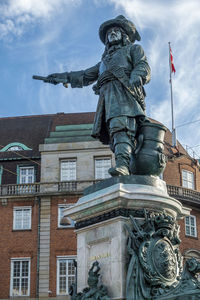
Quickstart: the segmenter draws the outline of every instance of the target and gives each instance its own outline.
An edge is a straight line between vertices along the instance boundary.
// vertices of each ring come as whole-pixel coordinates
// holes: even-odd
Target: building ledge
[[[22,184],[18,184],[0,185],[0,198],[3,206],[3,201],[6,198],[14,198],[18,197],[21,198],[28,197],[28,198],[36,196],[51,195],[62,195],[67,193],[74,194],[82,194],[85,188],[93,185],[102,180],[89,180],[87,181],[76,181],[54,182],[42,183]],[[200,203],[200,192],[194,190],[172,185],[167,185],[167,191],[170,196],[175,198],[180,201],[185,205],[199,207]]]

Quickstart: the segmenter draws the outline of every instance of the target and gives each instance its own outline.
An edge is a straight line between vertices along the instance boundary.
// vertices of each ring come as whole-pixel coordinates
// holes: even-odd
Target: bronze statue
[[[100,272],[99,262],[97,261],[95,261],[90,269],[88,273],[88,287],[84,288],[83,291],[77,294],[75,289],[72,287],[70,292],[71,298],[71,300],[110,300],[110,298],[107,294],[107,288],[103,285],[99,285],[99,275],[100,277],[99,270]]]
[[[102,24],[99,29],[99,35],[101,40],[105,45],[105,49],[101,61],[94,66],[85,70],[52,74],[41,80],[55,84],[62,83],[65,87],[68,82],[72,88],[86,86],[96,82],[93,86],[94,93],[100,95],[93,127],[92,136],[99,139],[103,144],[109,144],[111,149],[115,153],[116,167],[108,169],[111,176],[128,175],[131,173],[130,162],[135,149],[135,138],[139,125],[147,120],[145,113],[145,93],[143,85],[150,81],[150,69],[144,51],[140,45],[134,44],[135,40],[141,40],[140,36],[133,23],[121,15],[113,19],[107,21]]]
[[[126,280],[126,300],[175,300],[195,300],[200,299],[200,283],[197,278],[197,276],[200,271],[200,264],[195,258],[187,259],[183,269],[183,258],[180,252],[179,247],[180,242],[179,235],[179,226],[174,218],[164,212],[162,213],[155,213],[145,210],[144,211],[144,220],[140,222],[130,214],[130,223],[125,224],[125,227],[128,233],[128,241],[127,248],[129,256],[129,261]]]

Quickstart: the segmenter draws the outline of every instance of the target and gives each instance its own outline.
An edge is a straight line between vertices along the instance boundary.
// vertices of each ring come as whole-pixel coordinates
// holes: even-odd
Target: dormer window
[[[32,149],[21,143],[17,142],[12,142],[14,143],[11,143],[7,145],[1,149],[0,148],[0,152],[13,151],[17,151],[28,150],[32,150]]]
[[[11,146],[11,147],[6,150],[9,151],[19,151],[23,150],[23,148],[19,146]]]

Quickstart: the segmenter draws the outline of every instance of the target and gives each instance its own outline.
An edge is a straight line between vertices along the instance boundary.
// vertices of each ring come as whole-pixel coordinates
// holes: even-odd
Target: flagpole
[[[173,99],[173,95],[172,78],[172,66],[171,55],[171,51],[170,42],[168,42],[169,46],[169,59],[170,75],[170,84],[171,100],[171,109],[172,125],[172,146],[175,147],[177,146],[176,139],[176,132],[174,118],[174,110]]]

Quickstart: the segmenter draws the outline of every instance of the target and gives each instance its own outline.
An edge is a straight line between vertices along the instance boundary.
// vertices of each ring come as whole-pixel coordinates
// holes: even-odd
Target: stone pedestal
[[[126,290],[127,254],[127,240],[128,234],[125,228],[124,224],[129,222],[129,214],[133,215],[139,221],[144,219],[144,209],[154,212],[161,213],[164,211],[175,219],[179,219],[189,214],[189,209],[183,207],[181,203],[168,195],[165,182],[156,177],[144,176],[121,176],[123,177],[112,178],[91,187],[86,190],[86,195],[79,199],[78,203],[73,207],[65,210],[65,217],[69,217],[76,221],[77,245],[78,284],[78,293],[87,286],[88,271],[92,263],[97,260],[101,268],[101,283],[107,286],[109,296],[113,299],[126,299]]]
[[[126,263],[126,241],[127,239],[124,227],[124,223],[126,222],[126,218],[122,217],[117,217],[89,226],[89,227],[77,230],[77,240],[78,248],[77,246],[78,284],[78,291],[80,291],[87,286],[88,271],[92,263],[97,260],[99,263],[101,268],[101,272],[100,282],[109,288],[109,296],[113,299],[125,299],[125,291],[126,269],[125,267]]]

